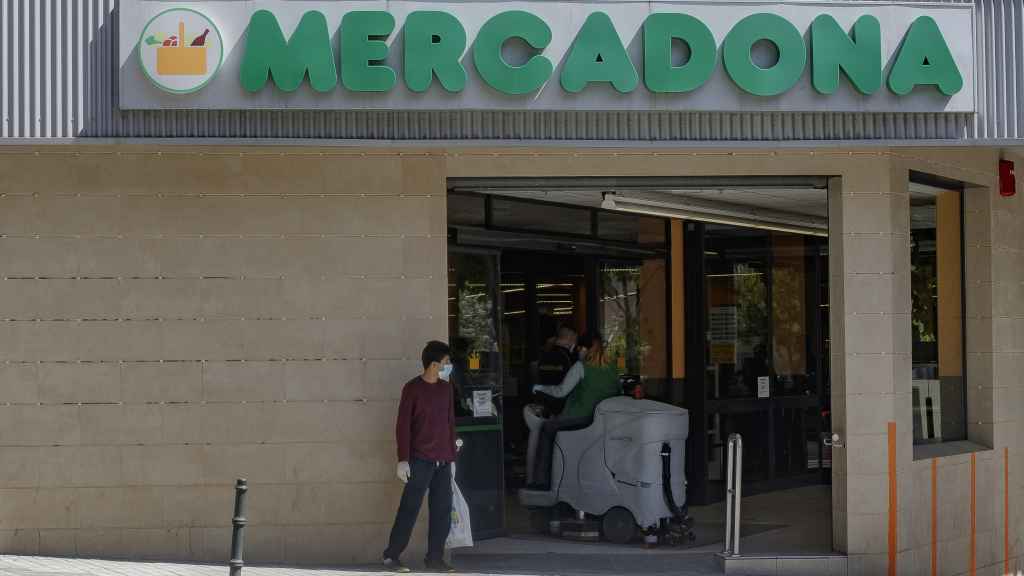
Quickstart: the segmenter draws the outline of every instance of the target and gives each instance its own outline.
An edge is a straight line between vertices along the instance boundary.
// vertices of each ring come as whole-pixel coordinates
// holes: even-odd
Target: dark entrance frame
[[[637,245],[601,237],[599,226],[600,209],[500,195],[502,191],[535,190],[641,190],[653,187],[695,187],[802,186],[825,189],[825,177],[650,178],[535,178],[458,179],[449,182],[449,196],[472,197],[479,206],[479,219],[471,223],[449,223],[449,246],[464,245],[500,247],[506,239],[519,244],[527,238],[534,243],[531,250],[553,252],[569,251],[581,255],[601,255],[611,259],[637,258],[647,250]],[[703,369],[704,363],[705,304],[703,223],[690,220],[683,221],[683,275],[677,279],[672,275],[671,220],[665,219],[665,244],[659,248],[665,251],[667,310],[671,309],[671,290],[682,286],[685,320],[680,334],[674,334],[671,319],[667,322],[666,356],[672,396],[663,400],[684,405],[690,412],[690,433],[687,450],[688,503],[703,504],[716,500],[709,490],[707,415],[713,411],[741,413],[760,409],[753,400],[741,399],[710,400],[706,398]],[[511,201],[534,205],[565,206],[589,211],[589,227],[587,233],[570,233],[536,229],[527,230],[504,227],[495,222],[493,208],[496,193],[502,202]],[[820,433],[818,462],[823,484],[831,481],[831,470],[824,467],[824,452],[820,437],[829,428],[826,416],[830,399],[825,382],[831,377],[829,351],[827,347],[815,353],[813,367],[818,393],[816,398],[782,397],[772,399],[773,407],[769,412],[790,408],[822,407],[822,418],[816,424]],[[827,269],[821,270],[820,262],[828,263],[827,245],[817,264],[807,266],[806,295],[808,299],[808,347],[827,340],[829,329],[818,303],[827,300],[827,288],[822,292],[822,280],[828,280]],[[687,379],[672,378],[673,344],[681,335],[683,339],[683,353]],[[587,269],[593,278],[599,263],[599,258],[590,258]],[[599,319],[595,311],[588,311],[589,330],[595,328]],[[592,283],[588,303],[596,302],[599,287]],[[483,193],[476,190],[489,190],[493,193]]]
[[[663,243],[645,244],[612,239],[602,233],[601,214],[620,214],[598,208],[572,207],[574,211],[587,213],[589,233],[583,234],[507,227],[495,222],[494,213],[495,198],[491,195],[449,190],[449,198],[467,198],[480,208],[480,216],[469,223],[450,222],[447,230],[448,252],[487,255],[494,258],[495,314],[496,327],[500,327],[504,312],[500,289],[502,276],[507,272],[519,272],[508,268],[506,260],[541,255],[560,255],[577,260],[582,266],[575,272],[584,274],[586,289],[586,331],[598,330],[601,325],[601,287],[599,282],[601,266],[609,262],[639,261],[658,257],[665,261],[665,309],[670,311],[673,282],[670,261],[671,220],[653,216],[664,223]],[[499,460],[500,485],[495,487],[499,498],[505,498],[507,474],[503,458],[506,442],[517,435],[517,429],[509,429],[510,421],[504,415],[493,424],[489,421],[480,427],[469,418],[457,423],[457,433],[472,436],[476,444],[490,447],[489,451],[475,451],[474,456],[479,459],[495,457]],[[538,359],[541,327],[536,303],[538,277],[563,272],[555,259],[543,258],[523,270],[528,316],[526,325],[527,363]],[[474,536],[481,539],[505,535],[507,531],[507,512],[479,518],[488,528],[478,531],[474,523]],[[671,350],[673,336],[670,321],[665,324],[667,390],[682,383],[671,378],[672,357]],[[535,200],[503,197],[499,201],[553,209],[565,205]],[[475,469],[494,470],[488,462],[476,462],[458,466],[460,476],[476,474]],[[502,392],[507,385],[504,376],[509,367],[503,365],[500,386]],[[485,493],[484,500],[494,500]],[[466,495],[473,507],[472,496]],[[471,485],[472,479],[464,478]]]
[[[822,281],[827,279],[827,269],[822,271],[822,264],[827,265],[827,243],[823,243],[824,253],[806,252],[805,259],[807,274],[805,282],[806,348],[813,363],[812,372],[815,394],[810,396],[773,396],[767,399],[747,398],[708,399],[705,382],[707,320],[705,314],[707,299],[705,279],[706,224],[696,221],[685,221],[684,226],[684,306],[687,311],[684,329],[685,337],[686,380],[683,404],[690,413],[690,435],[687,448],[686,465],[688,480],[688,502],[699,505],[722,500],[724,494],[712,488],[709,478],[709,457],[712,451],[723,446],[712,446],[708,428],[708,420],[715,415],[764,414],[768,423],[768,486],[776,480],[779,467],[776,436],[776,420],[786,409],[797,410],[803,421],[803,413],[812,408],[820,408],[821,418],[801,426],[804,431],[812,427],[819,444],[817,458],[822,483],[829,483],[832,475],[825,468],[823,436],[829,430],[826,419],[830,402],[828,341],[821,315],[822,304],[827,304],[827,293],[823,294]],[[769,280],[767,298],[772,303],[772,284]],[[769,268],[774,267],[769,254]]]

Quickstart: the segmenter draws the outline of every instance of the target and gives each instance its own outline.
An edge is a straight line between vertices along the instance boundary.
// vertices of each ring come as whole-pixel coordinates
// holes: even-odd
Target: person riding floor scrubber
[[[579,348],[580,359],[572,366],[558,385],[538,385],[533,388],[534,393],[541,393],[558,398],[566,398],[565,405],[560,415],[546,420],[541,427],[536,450],[531,490],[549,490],[552,455],[556,434],[562,430],[577,430],[587,427],[592,423],[595,410],[600,402],[621,392],[617,370],[606,363],[603,344],[600,334],[587,334],[581,338]]]
[[[571,506],[581,516],[601,517],[602,534],[611,542],[626,543],[636,536],[638,527],[648,536],[655,536],[662,541],[692,541],[691,522],[685,511],[684,448],[689,429],[688,412],[684,409],[658,402],[625,396],[617,370],[607,364],[600,336],[595,334],[581,340],[581,361],[576,363],[558,386],[534,386],[534,392],[567,398],[565,408],[559,417],[544,419],[539,405],[526,406],[523,413],[531,433],[528,454],[529,486],[519,493],[520,502],[529,509],[552,510],[562,503]]]

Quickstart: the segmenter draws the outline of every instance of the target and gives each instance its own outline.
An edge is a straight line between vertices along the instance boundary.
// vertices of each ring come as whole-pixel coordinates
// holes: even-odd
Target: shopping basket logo
[[[158,14],[149,21],[143,30],[137,46],[141,67],[155,86],[167,92],[182,94],[198,91],[211,81],[221,66],[223,54],[223,47],[220,32],[209,17],[192,9],[174,8]]]

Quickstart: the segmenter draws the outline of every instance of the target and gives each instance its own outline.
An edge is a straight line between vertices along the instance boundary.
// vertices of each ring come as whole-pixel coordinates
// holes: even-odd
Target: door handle
[[[838,433],[833,433],[830,438],[828,437],[823,437],[823,445],[836,448],[842,448],[845,446]]]

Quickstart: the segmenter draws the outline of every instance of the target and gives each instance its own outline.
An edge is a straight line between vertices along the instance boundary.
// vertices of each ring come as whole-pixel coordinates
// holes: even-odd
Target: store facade
[[[252,485],[248,556],[253,562],[354,563],[376,558],[402,487],[393,478],[393,421],[401,385],[415,372],[424,340],[462,337],[462,291],[490,283],[495,299],[493,339],[469,344],[466,369],[484,380],[490,367],[510,398],[513,362],[516,334],[536,349],[544,315],[570,314],[580,331],[637,313],[646,339],[643,347],[622,336],[623,367],[646,377],[651,394],[694,413],[687,463],[692,502],[715,501],[722,437],[737,430],[751,439],[779,432],[752,454],[749,466],[766,481],[813,471],[831,483],[831,550],[849,557],[848,573],[1014,573],[1024,554],[1024,363],[1024,233],[1018,225],[1024,203],[1005,162],[1024,161],[1019,103],[1020,1],[961,3],[662,4],[525,2],[504,9],[492,3],[186,2],[123,0],[74,4],[4,1],[0,165],[0,363],[0,553],[222,560],[229,546],[233,479],[245,475]],[[497,444],[514,426],[506,413],[464,428]],[[734,193],[731,214],[688,196],[696,190]],[[772,202],[737,213],[744,191],[775,190]],[[612,291],[597,278],[656,277]],[[640,309],[614,308],[618,296],[642,293]],[[827,433],[838,435],[827,456],[808,447]],[[557,206],[568,214],[553,230],[539,225]],[[520,287],[530,321],[515,324]],[[528,255],[565,256],[546,270]],[[808,208],[777,190],[806,193]]]

